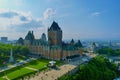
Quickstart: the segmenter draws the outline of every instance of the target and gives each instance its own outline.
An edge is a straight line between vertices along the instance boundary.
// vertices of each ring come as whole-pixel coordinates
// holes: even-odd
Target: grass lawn
[[[37,69],[41,69],[45,68],[49,61],[50,60],[39,59],[37,60],[35,60],[29,63],[28,66],[29,67]]]
[[[50,61],[52,60],[42,59],[37,59],[39,60],[35,60],[29,63],[28,66],[29,67],[31,67],[37,69],[41,69],[46,67],[49,62]],[[58,61],[56,61],[56,65],[59,66],[65,63]]]
[[[0,56],[1,61],[0,59],[0,67],[8,66],[14,63],[9,63],[9,57],[11,56],[5,56],[7,57],[3,57],[1,58]],[[15,61],[20,62],[18,61],[29,59],[25,56],[21,55],[14,55],[14,57]],[[5,62],[5,64],[2,63]]]
[[[27,64],[25,67],[29,67],[37,69],[41,69],[46,68],[44,67],[48,64],[49,60],[39,59],[37,60],[35,60]],[[7,75],[9,79],[13,79],[26,74],[34,71],[35,70],[31,70],[23,67],[23,68],[18,69],[14,71],[12,71],[9,73]]]
[[[0,80],[7,80],[5,79],[1,77],[0,76]]]
[[[56,61],[56,65],[59,66],[65,64],[65,63],[60,61]]]
[[[28,69],[24,68],[20,68],[20,69],[13,71],[9,72],[11,73],[5,74],[7,75],[10,80],[11,78],[11,80],[23,75],[27,74],[28,73],[33,72],[33,70]]]
[[[21,55],[17,55],[14,57],[17,62],[18,60],[18,62],[22,60],[26,60],[28,58],[25,56]]]
[[[37,69],[42,70],[43,69],[47,69],[46,65],[48,64],[50,60],[42,59],[36,59],[38,60],[34,60],[28,63],[22,67],[17,67],[16,70],[11,70],[13,69],[8,70],[11,72],[8,73],[6,72],[7,77],[11,80],[21,76],[25,76],[24,75],[35,71],[24,67],[28,67]],[[56,63],[58,66],[62,63],[60,61],[56,61]],[[0,80],[6,80],[4,78],[0,77]]]

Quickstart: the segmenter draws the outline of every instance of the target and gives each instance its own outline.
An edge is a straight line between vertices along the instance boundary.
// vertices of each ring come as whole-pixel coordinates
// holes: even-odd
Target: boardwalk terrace
[[[73,39],[72,39],[70,43],[66,43],[62,41],[62,35],[63,37],[62,29],[59,27],[58,22],[57,24],[54,20],[52,24],[50,27],[49,29],[48,27],[48,41],[45,34],[46,33],[43,33],[40,39],[36,39],[35,40],[33,31],[29,31],[25,38],[25,39],[20,38],[18,41],[18,44],[27,46],[30,50],[32,54],[40,55],[41,56],[45,58],[57,60],[61,60],[65,59],[63,60],[70,58],[81,55],[82,53],[82,45],[79,39],[78,42],[75,43]]]

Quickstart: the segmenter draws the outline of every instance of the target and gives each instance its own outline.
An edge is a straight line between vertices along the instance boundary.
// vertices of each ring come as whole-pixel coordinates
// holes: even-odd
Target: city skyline
[[[120,25],[119,20],[120,22],[120,15],[119,17],[120,11],[120,7],[119,5],[120,1],[118,0],[113,1],[113,0],[98,1],[94,0],[90,1],[90,0],[66,0],[67,1],[61,0],[35,0],[37,1],[29,0],[14,0],[10,1],[6,0],[0,0],[0,29],[1,27],[0,33],[0,37],[4,36],[8,36],[10,40],[17,39],[20,37],[22,37],[24,38],[26,34],[29,30],[33,30],[36,38],[40,38],[43,32],[47,34],[47,30],[51,25],[54,20],[56,21],[63,31],[63,39],[72,39],[70,38],[79,39],[120,39],[120,34],[119,29],[120,31]]]

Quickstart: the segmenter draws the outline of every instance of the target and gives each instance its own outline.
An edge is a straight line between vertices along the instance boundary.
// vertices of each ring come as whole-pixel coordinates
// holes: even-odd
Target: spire
[[[74,40],[72,39],[70,43],[72,45],[74,45]]]
[[[25,36],[25,40],[29,40],[31,44],[32,44],[35,38],[34,37],[33,31],[29,31],[27,35]]]
[[[13,54],[12,49],[11,47],[10,52],[10,57],[9,62],[14,62]]]
[[[46,34],[44,32],[41,37],[41,38],[45,43],[46,41]]]
[[[29,31],[25,38],[27,40],[33,40],[34,38],[34,36],[33,31]]]
[[[32,34],[33,36],[33,32],[32,30]]]
[[[80,40],[78,40],[78,47],[82,47],[82,44]]]

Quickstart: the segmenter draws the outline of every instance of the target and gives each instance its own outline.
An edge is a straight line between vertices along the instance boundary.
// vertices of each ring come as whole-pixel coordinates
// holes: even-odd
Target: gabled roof
[[[74,40],[72,39],[70,43],[73,44],[74,44]]]
[[[61,29],[58,24],[58,22],[57,24],[54,20],[50,28],[48,29],[51,30],[56,31],[61,30]]]
[[[34,40],[34,36],[33,31],[29,31],[27,35],[25,36],[25,40]]]

